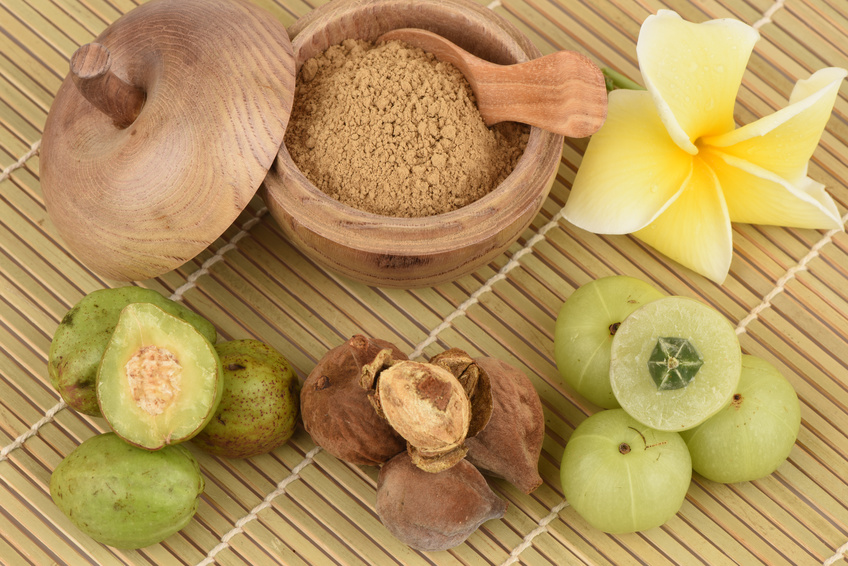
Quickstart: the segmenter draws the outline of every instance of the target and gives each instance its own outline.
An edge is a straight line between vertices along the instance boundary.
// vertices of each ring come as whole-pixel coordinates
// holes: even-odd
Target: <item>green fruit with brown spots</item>
[[[242,339],[217,344],[216,349],[224,369],[224,393],[213,418],[193,440],[196,445],[209,453],[230,458],[246,458],[266,453],[284,444],[292,436],[297,423],[299,404],[299,383],[296,375],[287,360],[278,352],[263,342],[251,339]]]
[[[98,368],[102,357],[124,307],[132,303],[150,303],[190,323],[213,344],[217,341],[217,331],[210,322],[181,304],[166,298],[154,290],[131,286],[98,290],[87,295],[66,313],[54,334],[49,351],[48,372],[52,383],[66,403],[77,411],[94,416],[101,416],[97,400],[95,386]]]
[[[153,452],[131,446],[113,433],[105,433],[88,439],[79,446],[56,467],[50,479],[50,491],[52,499],[63,513],[82,531],[98,542],[118,548],[135,549],[158,543],[186,526],[195,514],[204,483],[197,461],[187,449],[181,446],[169,446]]]

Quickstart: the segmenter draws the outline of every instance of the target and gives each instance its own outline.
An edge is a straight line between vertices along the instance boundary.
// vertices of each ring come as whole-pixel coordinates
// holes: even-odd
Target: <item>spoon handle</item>
[[[487,126],[504,121],[523,122],[551,132],[575,138],[587,137],[598,130],[605,121],[607,106],[607,94],[601,70],[586,57],[574,51],[559,51],[527,62],[508,66],[496,65],[479,59],[469,65],[476,68],[471,73],[475,78],[472,88],[477,96],[478,106]]]

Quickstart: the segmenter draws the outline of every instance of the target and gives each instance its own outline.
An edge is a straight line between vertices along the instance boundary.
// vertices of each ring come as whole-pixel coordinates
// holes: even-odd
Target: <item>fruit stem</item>
[[[629,428],[637,433],[641,438],[643,442],[645,451],[646,450],[653,447],[663,445],[667,443],[666,441],[661,442],[648,445],[646,438],[643,433],[634,427],[630,426],[627,428]],[[629,446],[624,443],[622,443],[619,448],[621,451],[621,446],[627,446],[628,453],[630,450]]]
[[[602,68],[601,70],[605,80],[606,88],[608,92],[617,89],[642,90],[646,90],[644,87],[633,81],[620,73],[609,68]]]
[[[619,452],[622,454],[628,454],[631,450],[629,444],[625,443],[621,443],[618,448]]]
[[[644,445],[647,446],[647,444],[645,436],[637,429],[634,427],[630,426],[627,428],[629,428],[634,431],[640,436],[642,440]]]

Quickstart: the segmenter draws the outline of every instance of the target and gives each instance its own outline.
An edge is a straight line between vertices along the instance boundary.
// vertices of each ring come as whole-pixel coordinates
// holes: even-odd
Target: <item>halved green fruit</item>
[[[97,398],[103,416],[118,435],[131,444],[151,450],[184,441],[196,435],[211,419],[220,401],[223,390],[223,373],[220,360],[212,344],[190,324],[149,303],[133,303],[124,308],[102,358],[97,377]]]
[[[98,368],[105,349],[123,308],[128,304],[141,302],[155,304],[167,312],[189,322],[213,344],[217,341],[217,331],[209,321],[179,303],[165,297],[155,290],[132,286],[95,290],[84,297],[66,313],[54,334],[49,350],[48,371],[52,383],[66,403],[75,410],[93,416],[101,416],[96,397],[96,380]]]
[[[574,291],[562,306],[557,317],[555,329],[554,350],[557,367],[564,380],[586,399],[603,408],[616,408],[620,406],[613,394],[609,379],[610,350],[613,337],[621,323],[629,314],[644,304],[663,297],[663,293],[644,281],[628,276],[619,275],[600,278],[583,285]]]
[[[682,431],[698,425],[728,404],[740,379],[741,369],[741,349],[735,330],[726,318],[709,306],[694,299],[673,296],[659,299],[642,306],[629,315],[620,326],[612,341],[610,375],[612,390],[621,407],[639,422],[657,430]]]

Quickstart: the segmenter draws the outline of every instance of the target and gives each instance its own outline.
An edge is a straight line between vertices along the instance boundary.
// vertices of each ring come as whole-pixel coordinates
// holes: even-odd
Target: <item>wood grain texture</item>
[[[386,287],[421,287],[445,282],[471,272],[502,252],[518,237],[537,213],[548,193],[561,154],[562,136],[532,128],[526,150],[513,171],[501,185],[483,198],[458,210],[435,216],[416,218],[395,218],[368,213],[341,204],[320,191],[298,170],[285,146],[281,148],[277,161],[265,180],[261,193],[271,213],[294,244],[319,263],[356,280]],[[290,30],[297,65],[333,45],[350,38],[373,41],[389,30],[407,27],[420,27],[436,32],[467,48],[480,57],[504,64],[523,62],[539,56],[538,50],[509,23],[492,12],[466,0],[380,0],[369,2],[345,0],[325,5],[298,21]]]
[[[70,73],[58,91],[45,125],[42,149],[42,185],[47,210],[69,248],[91,269],[112,280],[140,280],[164,273],[196,255],[225,230],[252,198],[281,144],[291,108],[294,82],[291,46],[284,27],[266,12],[243,0],[154,0],[133,10],[108,27],[96,40],[110,55],[111,63],[104,77],[112,77],[112,88],[91,88],[95,78]],[[128,106],[115,99],[132,89],[143,91],[146,99],[136,118],[127,126],[114,108]],[[96,106],[80,93],[79,82],[88,95],[102,102]],[[125,85],[121,93],[114,85]]]

